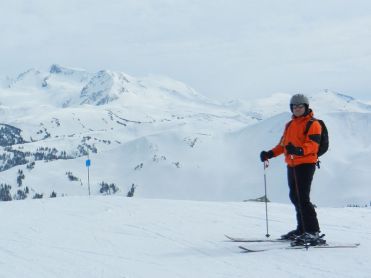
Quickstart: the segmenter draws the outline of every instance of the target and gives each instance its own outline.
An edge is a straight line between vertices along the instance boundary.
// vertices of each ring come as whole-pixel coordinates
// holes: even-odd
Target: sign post
[[[88,172],[88,186],[89,196],[91,195],[90,188],[90,173],[89,169],[91,164],[91,160],[89,158],[89,153],[88,155],[88,159],[86,161],[86,165]]]

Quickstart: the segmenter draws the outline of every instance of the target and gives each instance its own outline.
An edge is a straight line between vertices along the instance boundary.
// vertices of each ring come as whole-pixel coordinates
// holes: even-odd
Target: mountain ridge
[[[132,184],[136,185],[138,197],[230,201],[261,197],[261,167],[259,159],[259,152],[273,147],[279,140],[285,124],[291,117],[288,104],[290,95],[282,93],[258,100],[248,101],[244,100],[221,103],[202,96],[184,83],[164,77],[136,78],[123,73],[101,71],[102,79],[81,69],[77,70],[51,65],[47,87],[42,85],[42,72],[34,69],[22,76],[21,84],[1,89],[0,100],[0,113],[6,125],[20,131],[15,136],[5,129],[0,129],[0,138],[9,139],[0,150],[0,178],[12,187],[11,194],[27,186],[34,191],[49,195],[52,191],[66,195],[86,195],[86,169],[84,161],[89,154],[92,161],[91,185],[93,194],[99,194],[99,184],[103,181],[116,184],[120,190],[118,194],[125,194]],[[313,197],[320,205],[345,205],[349,203],[368,203],[367,180],[371,178],[363,167],[370,152],[370,105],[346,95],[328,91],[323,91],[308,96],[316,116],[326,121],[330,134],[330,151],[321,159],[323,165],[316,175]],[[280,157],[271,161],[269,177],[276,185],[270,185],[271,199],[281,202],[289,202],[286,191],[285,167]],[[79,187],[72,190],[65,172],[71,172],[80,179]],[[25,177],[21,188],[16,184],[18,171],[23,171]],[[344,191],[332,199],[327,197],[330,192],[340,188]],[[356,189],[348,185],[350,181],[357,182]],[[81,99],[81,91],[87,92]]]

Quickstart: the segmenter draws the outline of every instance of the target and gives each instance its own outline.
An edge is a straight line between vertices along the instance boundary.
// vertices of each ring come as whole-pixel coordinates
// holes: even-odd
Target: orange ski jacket
[[[319,147],[319,141],[315,139],[320,138],[321,132],[321,126],[318,121],[314,121],[311,125],[309,129],[307,134],[305,134],[305,130],[307,123],[313,116],[313,112],[311,110],[307,115],[299,117],[292,116],[291,122],[287,123],[282,137],[278,145],[273,148],[272,150],[274,157],[278,156],[284,153],[285,157],[285,161],[288,165],[293,167],[301,164],[308,163],[316,163],[318,159],[317,154]],[[303,155],[291,155],[287,153],[285,146],[291,142],[294,146],[303,148]]]

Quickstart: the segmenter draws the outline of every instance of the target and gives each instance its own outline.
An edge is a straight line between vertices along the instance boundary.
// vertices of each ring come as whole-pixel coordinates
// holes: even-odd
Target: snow
[[[1,227],[0,252],[1,278],[36,277],[60,278],[65,277],[132,277],[183,277],[284,277],[363,278],[370,277],[369,251],[371,247],[371,208],[325,208],[321,207],[317,209],[322,231],[327,234],[326,239],[331,243],[345,243],[358,242],[362,245],[355,249],[275,250],[261,253],[241,254],[237,246],[241,244],[226,241],[224,234],[235,236],[255,238],[265,238],[265,212],[264,203],[252,202],[208,202],[131,198],[120,196],[87,196],[5,202],[0,202],[0,207],[2,216]],[[268,203],[269,231],[273,239],[294,226],[294,212],[291,205]],[[286,243],[246,243],[250,248],[258,248],[276,245],[282,245]]]

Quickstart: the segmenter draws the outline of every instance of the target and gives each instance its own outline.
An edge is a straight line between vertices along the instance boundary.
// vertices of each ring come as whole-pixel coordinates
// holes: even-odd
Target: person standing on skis
[[[308,121],[312,119],[314,113],[309,107],[309,100],[304,94],[296,94],[291,97],[290,104],[290,109],[293,114],[291,121],[287,123],[279,144],[269,151],[261,151],[260,158],[262,162],[277,156],[284,154],[287,165],[287,174],[289,190],[289,196],[291,201],[295,207],[296,212],[297,228],[281,236],[282,239],[292,240],[294,244],[306,244],[315,245],[324,244],[325,241],[320,234],[320,228],[315,209],[310,200],[310,193],[312,181],[318,159],[317,154],[321,136],[321,124],[317,121],[313,121],[307,133],[305,131]]]

